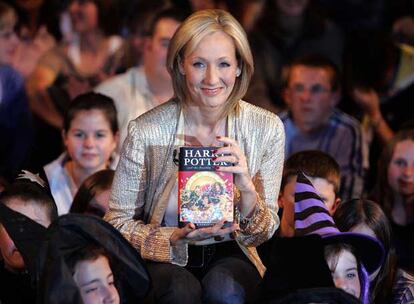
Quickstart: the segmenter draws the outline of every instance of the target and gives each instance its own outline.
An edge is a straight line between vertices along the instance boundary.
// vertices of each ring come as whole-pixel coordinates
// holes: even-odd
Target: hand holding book
[[[196,227],[193,223],[189,223],[182,228],[175,229],[170,238],[170,242],[172,246],[184,243],[192,244],[198,241],[201,241],[218,236],[222,237],[235,231],[239,229],[239,225],[233,222],[231,226],[226,225],[224,220],[216,223],[212,226],[200,228],[196,228]]]
[[[251,177],[249,171],[246,158],[243,152],[240,148],[236,140],[222,136],[217,137],[218,142],[222,142],[226,145],[218,149],[215,153],[224,156],[217,157],[214,161],[221,161],[230,162],[234,164],[233,166],[225,167],[217,167],[216,170],[220,172],[228,172],[234,174],[234,183],[241,192],[241,199],[238,207],[243,216],[248,217],[252,214],[257,202],[257,194]]]

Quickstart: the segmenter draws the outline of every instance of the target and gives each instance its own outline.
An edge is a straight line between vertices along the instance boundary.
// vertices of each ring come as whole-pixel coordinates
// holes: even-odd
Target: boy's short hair
[[[326,153],[318,150],[307,150],[294,153],[286,160],[283,171],[281,189],[283,189],[288,182],[290,177],[295,176],[300,172],[302,172],[306,175],[312,178],[321,178],[325,179],[334,186],[335,195],[338,195],[340,187],[341,174],[339,165],[333,157]]]
[[[17,16],[14,10],[11,6],[7,4],[2,1],[0,1],[0,31],[2,31],[6,28],[9,27],[14,26],[17,21]]]
[[[109,263],[111,263],[111,260],[109,255],[103,247],[93,243],[91,243],[86,246],[80,248],[72,253],[72,254],[68,256],[67,260],[67,264],[70,270],[71,270],[72,276],[75,272],[76,266],[79,262],[86,261],[93,261],[97,260],[100,256],[103,256],[107,258]]]
[[[47,211],[46,214],[51,223],[58,217],[57,208],[53,198],[46,185],[42,186],[35,182],[31,181],[27,179],[18,179],[6,188],[0,195],[0,202],[8,206],[12,199],[18,199],[29,205],[34,205],[38,208],[43,208]]]
[[[320,68],[329,71],[330,75],[330,82],[332,91],[336,91],[340,89],[341,78],[339,69],[332,61],[325,57],[321,55],[317,54],[311,54],[296,58],[283,68],[282,73],[282,84],[285,89],[289,84],[291,71],[293,67],[300,66],[304,66],[312,68]]]

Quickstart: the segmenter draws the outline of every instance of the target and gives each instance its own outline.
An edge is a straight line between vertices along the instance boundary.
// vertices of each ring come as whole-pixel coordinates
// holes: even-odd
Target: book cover
[[[222,220],[232,223],[234,218],[233,193],[233,173],[221,172],[215,170],[215,166],[231,166],[231,163],[212,161],[217,156],[213,153],[219,147],[181,147],[179,154],[178,195],[178,204],[179,224],[182,226],[190,222],[195,224],[198,227],[204,227],[213,225]]]

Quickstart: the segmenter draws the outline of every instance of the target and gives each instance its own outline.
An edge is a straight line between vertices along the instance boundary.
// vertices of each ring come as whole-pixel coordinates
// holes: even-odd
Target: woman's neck
[[[198,108],[196,109],[191,107],[184,110],[184,130],[186,138],[187,143],[192,145],[207,146],[213,146],[219,144],[216,140],[216,136],[226,136],[226,119],[221,117],[221,112],[208,110],[203,111]]]

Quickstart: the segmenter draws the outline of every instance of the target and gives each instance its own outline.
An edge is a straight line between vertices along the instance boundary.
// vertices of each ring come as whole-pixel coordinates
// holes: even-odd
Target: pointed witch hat
[[[315,235],[320,235],[325,245],[340,243],[345,243],[351,245],[355,250],[362,263],[369,274],[375,272],[382,264],[384,260],[384,249],[382,245],[377,239],[363,234],[348,232],[340,232],[336,226],[332,217],[310,181],[303,173],[299,173],[297,179],[295,191],[295,236]]]

